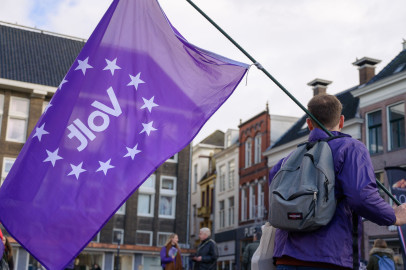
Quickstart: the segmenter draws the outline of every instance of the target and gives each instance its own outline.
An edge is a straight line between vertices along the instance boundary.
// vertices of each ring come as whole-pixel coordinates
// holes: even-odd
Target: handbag
[[[276,268],[273,262],[273,258],[274,244],[276,229],[272,226],[267,221],[266,224],[262,226],[262,236],[260,240],[260,243],[257,249],[253,255],[251,261],[251,270],[275,270]]]

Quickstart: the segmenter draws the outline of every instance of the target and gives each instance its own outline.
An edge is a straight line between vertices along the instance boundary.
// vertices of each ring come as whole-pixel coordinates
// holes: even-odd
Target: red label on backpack
[[[303,214],[301,213],[295,213],[289,212],[291,213],[287,213],[289,221],[290,220],[302,220],[303,218]]]

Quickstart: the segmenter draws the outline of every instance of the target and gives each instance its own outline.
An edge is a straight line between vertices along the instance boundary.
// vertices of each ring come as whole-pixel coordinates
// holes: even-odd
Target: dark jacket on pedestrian
[[[257,240],[247,245],[244,251],[243,256],[243,264],[247,267],[244,269],[248,270],[251,270],[251,262],[253,254],[254,254],[258,247],[260,242],[261,241]]]
[[[197,249],[196,256],[197,257],[201,256],[202,260],[199,262],[195,261],[194,264],[194,270],[215,270],[217,269],[217,265],[218,251],[217,245],[214,240],[208,238],[203,241],[200,244]]]
[[[388,248],[372,248],[369,254],[370,256],[367,267],[367,270],[379,270],[379,263],[378,265],[379,258],[373,255],[377,255],[380,257],[386,256],[390,258],[390,259],[394,261],[394,252],[392,249]]]

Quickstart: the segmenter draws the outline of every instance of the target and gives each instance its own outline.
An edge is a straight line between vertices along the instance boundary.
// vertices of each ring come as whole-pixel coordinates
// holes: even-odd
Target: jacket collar
[[[319,128],[315,128],[310,132],[309,137],[309,141],[315,141],[321,139],[323,139],[329,137],[329,135],[323,130]],[[338,131],[334,131],[330,132],[335,136],[339,136],[338,135],[347,137],[351,137],[350,135],[343,133],[342,133]]]

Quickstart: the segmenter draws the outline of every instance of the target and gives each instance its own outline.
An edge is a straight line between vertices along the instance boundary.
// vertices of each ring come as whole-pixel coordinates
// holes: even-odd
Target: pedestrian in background
[[[178,245],[178,235],[176,234],[171,234],[166,242],[165,246],[162,247],[160,252],[161,262],[162,268],[165,270],[180,270],[182,269],[182,265],[181,254],[180,249]]]
[[[216,263],[217,265],[218,251],[217,245],[214,240],[210,239],[211,233],[210,229],[206,227],[200,229],[199,238],[201,242],[198,247],[195,255],[192,259],[194,262],[194,270],[217,270]]]
[[[385,256],[389,258],[389,259],[393,261],[393,266],[395,266],[394,259],[394,251],[391,249],[387,247],[387,244],[385,240],[381,239],[376,239],[372,248],[370,251],[369,255],[370,255],[369,261],[367,266],[367,270],[379,270],[379,259],[384,257]],[[395,269],[395,267],[392,268]]]
[[[243,255],[243,263],[245,267],[246,270],[251,270],[251,263],[252,257],[259,245],[261,236],[262,234],[261,228],[257,227],[254,232],[253,237],[253,242],[247,245],[245,248]]]
[[[1,259],[0,266],[1,270],[13,270],[14,266],[13,257],[12,248],[8,239],[6,236],[2,236],[2,241],[4,245],[4,251],[3,255]]]

